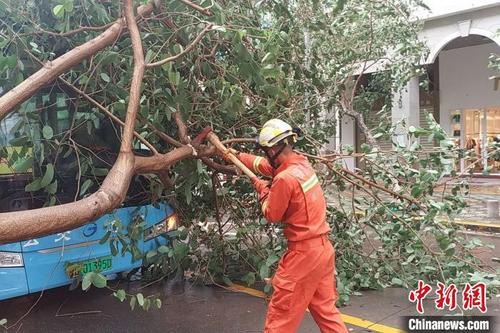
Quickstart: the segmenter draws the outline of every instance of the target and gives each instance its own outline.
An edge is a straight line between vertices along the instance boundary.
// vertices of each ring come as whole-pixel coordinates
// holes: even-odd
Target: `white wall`
[[[494,81],[489,79],[495,73],[488,68],[488,58],[491,53],[496,53],[500,54],[500,46],[492,43],[483,45],[462,48],[446,51],[442,51],[439,56],[440,94],[440,114],[441,124],[446,131],[450,132],[450,112],[457,109],[476,108],[482,108],[500,105],[500,91],[494,91]]]
[[[423,30],[420,34],[420,39],[424,41],[429,49],[429,54],[426,60],[427,63],[432,63],[443,48],[451,41],[459,37],[465,37],[471,34],[484,36],[496,41],[500,46],[500,34],[497,33],[500,31],[500,1],[497,1],[498,5],[494,7],[469,12],[461,13],[456,15],[434,20],[426,21]],[[442,1],[447,3],[449,1]]]
[[[424,2],[430,9],[430,11],[423,8],[419,8],[413,15],[421,19],[433,19],[446,16],[451,15],[465,11],[475,10],[486,7],[493,6],[500,3],[500,1],[496,0],[424,0]]]
[[[392,98],[393,100],[393,105],[391,115],[392,123],[395,124],[399,123],[404,120],[406,128],[398,126],[393,141],[402,144],[407,144],[407,128],[411,126],[419,127],[419,81],[418,77],[412,77],[403,90],[394,94]]]

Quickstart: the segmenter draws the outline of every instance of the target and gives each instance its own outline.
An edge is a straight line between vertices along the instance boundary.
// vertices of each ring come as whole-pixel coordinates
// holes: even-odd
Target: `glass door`
[[[500,155],[494,151],[498,151],[500,147],[500,107],[495,108],[486,109],[486,119],[487,123],[486,128],[486,139],[485,137],[486,147],[485,151],[486,155],[486,163],[490,173],[495,174],[500,174]]]
[[[463,132],[461,135],[462,147],[473,151],[475,157],[462,163],[462,171],[468,171],[472,169],[473,173],[496,174],[500,174],[500,157],[493,153],[496,145],[500,145],[500,107],[495,108],[481,109],[470,109],[462,110],[462,124]]]

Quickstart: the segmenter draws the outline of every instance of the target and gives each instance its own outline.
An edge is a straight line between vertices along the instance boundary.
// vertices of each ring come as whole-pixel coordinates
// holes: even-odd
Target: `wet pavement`
[[[186,284],[164,292],[162,309],[146,311],[139,309],[131,311],[128,304],[121,303],[112,296],[109,290],[93,289],[86,293],[79,290],[70,292],[65,288],[59,288],[46,292],[28,315],[15,324],[32,306],[38,300],[39,294],[0,302],[0,316],[9,318],[9,325],[15,325],[7,332],[167,332],[190,333],[234,332],[243,333],[262,332],[267,304],[266,300],[241,293],[233,292],[216,287],[206,287]],[[416,315],[415,305],[408,302],[408,291],[404,289],[390,288],[383,291],[368,291],[352,298],[350,305],[341,308],[350,332],[397,332],[393,329],[402,327],[402,316]],[[299,333],[319,332],[310,314],[306,312]],[[488,315],[500,318],[500,297],[489,302]],[[433,299],[429,299],[423,304],[427,315],[444,315],[433,308]],[[364,320],[371,320],[374,330],[351,324]],[[376,326],[375,323],[384,324],[382,328]]]
[[[9,330],[13,332],[175,332],[197,333],[224,332],[262,332],[267,304],[266,300],[241,293],[232,292],[216,287],[198,286],[187,284],[173,287],[164,284],[161,289],[163,305],[160,310],[154,309],[147,312],[137,308],[132,312],[128,303],[121,303],[111,295],[112,291],[93,289],[86,293],[80,290],[69,292],[65,287],[47,291],[30,314]],[[7,317],[11,326],[37,301],[37,295],[0,302],[0,317]],[[317,332],[316,326],[309,313],[306,313],[300,332]],[[142,292],[146,294],[158,292],[157,287]]]
[[[0,302],[0,319],[8,318],[9,332],[154,332],[199,333],[237,332],[242,333],[262,332],[267,306],[267,300],[240,292],[234,292],[212,286],[200,286],[187,283],[176,283],[169,280],[141,290],[144,295],[158,294],[164,303],[161,309],[152,309],[147,312],[137,308],[131,312],[128,302],[122,303],[112,296],[112,290],[91,288],[87,293],[80,290],[68,291],[67,286],[47,291],[43,295],[39,294],[30,295]],[[341,309],[350,332],[399,332],[394,328],[402,328],[402,316],[416,315],[415,304],[408,302],[408,290],[397,288],[391,288],[379,291],[363,291],[361,296],[353,296],[349,304]],[[484,242],[496,245],[496,249],[483,248],[477,251],[478,256],[483,259],[485,264],[495,269],[500,269],[500,263],[491,259],[500,256],[500,235],[485,235],[480,236]],[[299,333],[319,332],[310,314],[306,312]],[[500,295],[496,295],[488,303],[488,315],[500,318]],[[444,315],[435,309],[433,298],[429,297],[424,304],[427,315]],[[139,292],[137,283],[129,285],[131,292]],[[118,282],[110,281],[111,287]],[[456,310],[454,314],[459,314],[461,310]]]

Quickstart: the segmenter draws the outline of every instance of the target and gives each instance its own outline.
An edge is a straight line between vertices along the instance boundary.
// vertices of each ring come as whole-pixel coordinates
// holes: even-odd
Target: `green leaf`
[[[149,260],[151,259],[157,255],[157,251],[153,250],[149,251],[146,254],[146,259]]]
[[[150,62],[153,55],[153,50],[151,49],[149,49],[146,54],[145,57],[145,61],[144,59],[145,64],[151,63]]]
[[[180,261],[186,257],[188,253],[189,249],[189,248],[188,244],[186,244],[177,240],[174,243],[174,254],[177,261]]]
[[[403,281],[401,279],[394,277],[391,281],[393,285],[402,286],[403,286]]]
[[[32,157],[28,157],[30,158],[23,159],[14,165],[14,168],[17,173],[24,173],[28,171],[28,169],[32,168],[33,164],[33,159]]]
[[[117,290],[114,294],[114,296],[120,300],[120,302],[123,302],[124,301],[126,297],[126,292],[122,289]]]
[[[110,244],[110,250],[113,256],[116,256],[118,252],[118,250],[116,246],[114,241],[112,241],[108,244]]]
[[[65,12],[64,5],[55,5],[57,6],[53,7],[52,11],[55,17],[60,18],[62,18],[63,17]]]
[[[42,188],[47,186],[48,185],[52,182],[54,175],[54,167],[51,163],[46,166],[46,170],[44,175],[42,179],[41,180],[40,185]]]
[[[74,5],[73,0],[67,0],[64,4],[64,9],[68,12],[72,12],[74,8]]]
[[[225,27],[217,25],[214,25],[212,28],[212,30],[221,31],[221,32],[225,32],[227,31]]]
[[[232,286],[233,284],[233,283],[227,276],[223,276],[223,280],[226,285],[228,286]]]
[[[107,283],[107,281],[105,277],[102,274],[98,273],[94,273],[92,276],[91,280],[93,285],[98,288],[102,288],[106,287]]]
[[[101,243],[101,245],[107,242],[111,234],[111,231],[107,231],[106,233],[99,242],[100,245]]]
[[[108,169],[106,168],[94,168],[93,170],[93,174],[98,177],[101,176],[106,176],[108,173]]]
[[[82,290],[86,290],[85,291],[89,289],[92,283],[92,275],[96,273],[92,272],[91,272],[86,274],[85,274],[82,281]]]
[[[45,189],[47,192],[47,193],[55,195],[57,191],[58,186],[58,182],[56,179],[55,181],[46,187]]]
[[[270,274],[269,268],[266,264],[262,264],[264,265],[261,265],[259,274],[260,274],[261,279],[264,279],[269,277],[269,272]]]
[[[157,298],[156,300],[155,298],[155,304],[158,309],[160,309],[162,305],[162,303],[161,299]]]
[[[45,125],[42,130],[43,138],[47,140],[48,140],[52,139],[53,135],[53,130],[50,126],[46,125]]]
[[[275,254],[273,254],[267,258],[266,263],[267,266],[270,267],[279,260],[279,257]]]
[[[266,294],[270,293],[271,289],[272,286],[268,284],[267,283],[264,287],[264,291]]]
[[[168,77],[171,84],[175,86],[178,86],[180,82],[180,73],[176,71],[173,70],[168,72]]]
[[[138,293],[136,296],[138,304],[142,307],[144,304],[144,297],[142,293]]]
[[[83,184],[80,191],[80,195],[84,195],[87,191],[89,187],[93,184],[93,181],[89,179],[87,179]]]
[[[416,198],[417,198],[423,193],[423,189],[418,185],[414,185],[412,188],[411,193],[412,196]]]
[[[191,202],[192,198],[191,186],[188,186],[189,184],[185,186],[184,191],[185,196],[186,200],[186,204],[187,202],[188,206]]]
[[[157,250],[160,254],[164,254],[168,253],[170,249],[168,249],[170,248],[164,245],[161,245]]]
[[[41,184],[41,180],[39,177],[32,182],[26,185],[25,187],[25,191],[28,192],[35,192],[41,189],[42,188]]]
[[[108,74],[103,72],[101,72],[100,76],[102,79],[104,81],[108,83],[111,81],[111,80]]]

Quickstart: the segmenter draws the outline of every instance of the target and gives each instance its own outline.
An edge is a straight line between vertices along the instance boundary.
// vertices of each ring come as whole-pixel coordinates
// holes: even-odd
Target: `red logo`
[[[482,313],[487,313],[486,294],[486,287],[485,283],[479,282],[472,286],[468,283],[466,284],[462,294],[462,306],[463,310],[472,310],[475,308],[479,309]],[[436,293],[438,297],[435,301],[435,307],[439,310],[443,310],[447,307],[450,311],[456,309],[457,305],[457,298],[458,290],[455,284],[451,284],[447,288],[445,284],[438,281]],[[419,314],[424,314],[423,301],[431,291],[432,287],[421,280],[419,280],[417,290],[411,290],[408,297],[409,301],[416,304],[416,309]]]
[[[438,281],[438,289],[436,292],[439,297],[435,300],[436,308],[442,310],[447,306],[449,310],[454,310],[457,306],[457,295],[458,291],[457,287],[453,284],[446,288],[444,284]]]
[[[423,304],[423,300],[433,288],[429,285],[425,284],[422,280],[419,280],[417,290],[413,291],[412,289],[409,294],[409,298],[410,302],[417,302],[416,308],[418,313],[422,314],[424,313]]]
[[[472,286],[468,282],[465,287],[462,293],[463,301],[463,310],[471,310],[476,307],[483,313],[487,312],[486,298],[486,285],[480,282]]]

